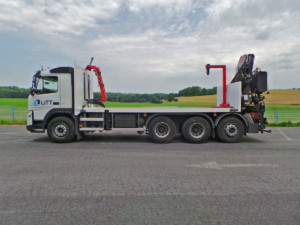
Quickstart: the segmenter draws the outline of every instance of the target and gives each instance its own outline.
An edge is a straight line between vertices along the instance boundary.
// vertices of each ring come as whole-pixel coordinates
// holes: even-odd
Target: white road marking
[[[281,166],[278,164],[219,164],[216,162],[206,162],[208,163],[199,164],[185,165],[188,167],[202,168],[213,169],[221,170],[225,168],[238,168],[245,167],[243,168],[254,167],[263,167],[276,168]]]
[[[9,135],[13,135],[18,133],[15,132],[3,132],[2,134]]]
[[[288,140],[291,141],[292,139],[287,136],[280,128],[277,128],[277,129],[281,134],[281,135],[285,137],[287,141]]]

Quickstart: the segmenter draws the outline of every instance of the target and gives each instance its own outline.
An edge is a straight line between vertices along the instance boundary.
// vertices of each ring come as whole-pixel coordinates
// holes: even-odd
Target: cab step
[[[88,127],[83,127],[78,129],[80,130],[78,131],[86,131],[84,132],[93,131],[102,131],[105,129],[103,128]]]
[[[102,122],[105,120],[102,118],[95,118],[84,117],[80,118],[80,121],[91,121]]]

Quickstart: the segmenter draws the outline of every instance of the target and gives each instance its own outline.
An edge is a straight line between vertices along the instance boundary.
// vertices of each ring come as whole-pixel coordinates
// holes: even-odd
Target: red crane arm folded
[[[87,65],[85,69],[90,71],[92,70],[94,71],[96,76],[98,79],[98,83],[100,88],[101,96],[101,100],[97,100],[97,102],[105,102],[107,100],[107,96],[104,85],[103,80],[101,75],[101,71],[100,68],[97,67],[92,65]]]

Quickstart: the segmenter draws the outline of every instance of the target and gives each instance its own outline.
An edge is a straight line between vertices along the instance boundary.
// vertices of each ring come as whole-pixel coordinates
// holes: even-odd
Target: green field
[[[5,98],[0,98],[0,123],[4,124],[19,123],[25,123],[26,119],[27,109],[27,99]],[[300,104],[266,104],[266,116],[270,122],[275,122],[276,111],[280,112],[279,113],[279,122],[287,121],[298,122],[300,121]],[[206,102],[198,102],[194,101],[190,102],[186,101],[172,102],[163,102],[162,104],[144,103],[133,103],[111,102],[105,102],[106,107],[206,107],[215,106],[216,104],[210,101]],[[15,108],[15,119],[16,120],[12,121],[12,106],[16,107]]]
[[[14,105],[16,107],[27,107],[27,103],[28,101],[27,99],[11,98],[0,98],[0,106],[10,106]]]

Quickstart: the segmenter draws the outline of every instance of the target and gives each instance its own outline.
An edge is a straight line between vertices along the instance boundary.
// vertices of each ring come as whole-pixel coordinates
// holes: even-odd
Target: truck
[[[61,67],[39,71],[33,76],[31,92],[28,99],[27,131],[47,133],[51,142],[64,143],[82,139],[86,133],[112,131],[116,129],[133,130],[140,134],[148,134],[153,142],[160,143],[170,143],[177,134],[182,134],[185,140],[190,143],[204,143],[211,137],[226,143],[239,142],[243,136],[249,133],[268,132],[265,128],[267,120],[264,116],[265,111],[264,94],[267,90],[267,73],[257,68],[253,70],[255,54],[245,54],[240,57],[235,74],[230,84],[226,84],[226,65],[213,65],[207,64],[205,68],[208,76],[211,69],[223,69],[223,85],[217,88],[217,105],[213,107],[156,107],[108,108],[104,106],[107,98],[100,68],[92,65],[93,57],[90,64],[84,68],[76,64],[72,67]],[[94,86],[92,81],[97,78],[101,94],[101,99],[94,99]]]

